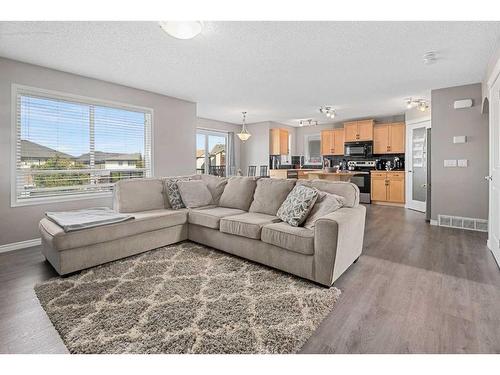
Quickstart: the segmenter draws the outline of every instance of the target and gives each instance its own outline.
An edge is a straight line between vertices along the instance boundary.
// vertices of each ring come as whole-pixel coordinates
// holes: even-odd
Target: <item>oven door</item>
[[[358,186],[358,187],[360,191],[360,202],[363,203],[371,203],[371,192],[370,175],[369,173],[365,173],[363,174],[356,174],[351,177],[351,182]]]

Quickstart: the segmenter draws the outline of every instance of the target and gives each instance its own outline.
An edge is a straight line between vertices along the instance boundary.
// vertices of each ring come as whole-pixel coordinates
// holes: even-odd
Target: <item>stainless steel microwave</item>
[[[367,158],[372,157],[373,153],[373,141],[365,141],[363,142],[346,142],[344,145],[344,156],[354,158]]]

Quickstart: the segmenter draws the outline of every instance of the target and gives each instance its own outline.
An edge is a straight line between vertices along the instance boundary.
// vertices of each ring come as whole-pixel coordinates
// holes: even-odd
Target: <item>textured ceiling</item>
[[[402,113],[405,109],[403,99],[410,96],[429,97],[431,89],[478,82],[482,80],[488,60],[500,35],[500,22],[205,22],[203,33],[192,40],[177,40],[164,33],[155,22],[0,22],[0,56],[14,59],[198,102],[198,116],[232,122],[240,122],[242,109],[248,111],[248,122],[272,120],[297,125],[296,119],[309,117],[326,120],[316,112],[320,105],[333,105],[338,111],[338,120],[367,116],[382,116]],[[437,51],[438,61],[432,65],[423,65],[422,55],[429,50]]]

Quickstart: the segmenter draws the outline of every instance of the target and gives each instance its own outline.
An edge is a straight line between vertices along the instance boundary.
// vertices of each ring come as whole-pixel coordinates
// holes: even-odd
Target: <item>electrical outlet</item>
[[[444,160],[444,167],[456,167],[457,165],[457,160]]]
[[[468,160],[466,159],[459,159],[458,162],[458,167],[468,167]]]

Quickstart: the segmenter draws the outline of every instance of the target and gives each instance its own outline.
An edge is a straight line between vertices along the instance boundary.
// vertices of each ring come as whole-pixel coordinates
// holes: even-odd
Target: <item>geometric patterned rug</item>
[[[326,288],[288,274],[191,242],[183,242],[96,267],[66,278],[54,278],[35,286],[35,291],[42,306],[71,353],[296,353],[332,309],[341,292],[336,287]]]

